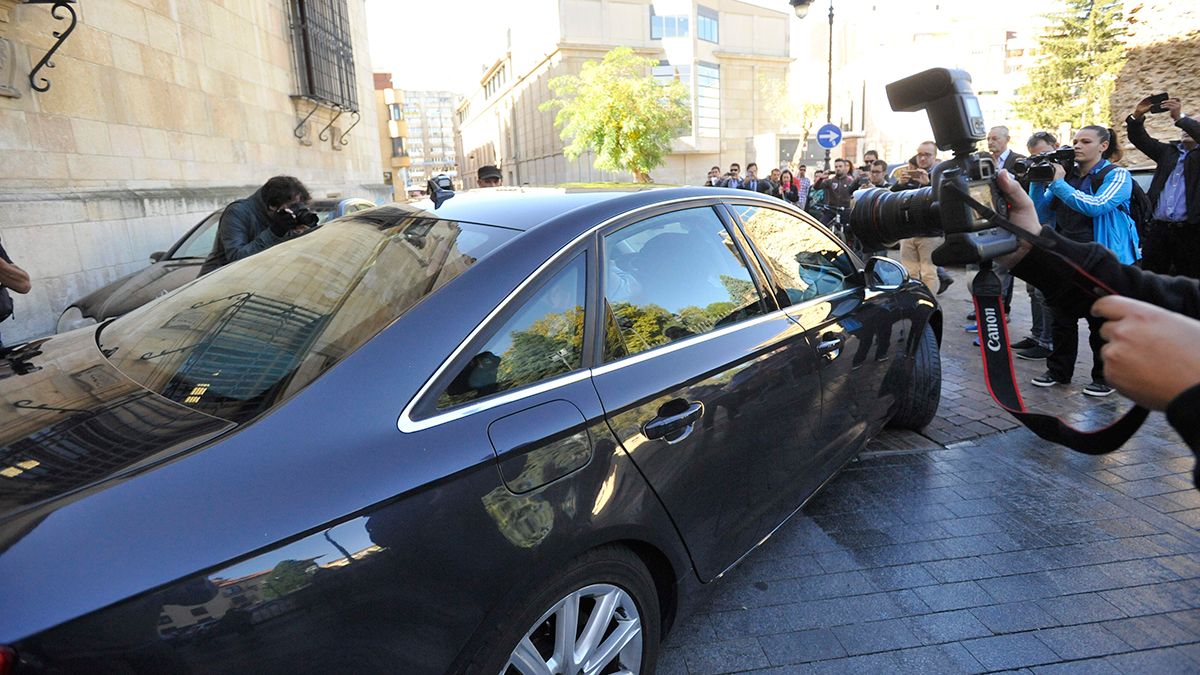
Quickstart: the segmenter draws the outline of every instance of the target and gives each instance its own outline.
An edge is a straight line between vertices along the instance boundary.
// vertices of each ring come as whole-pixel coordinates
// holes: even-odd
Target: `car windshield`
[[[100,330],[98,344],[115,367],[149,390],[200,411],[235,422],[244,422],[298,391],[418,303],[515,235],[514,230],[438,219],[396,207],[382,207],[344,218],[305,236],[221,268],[170,295],[137,309]]]

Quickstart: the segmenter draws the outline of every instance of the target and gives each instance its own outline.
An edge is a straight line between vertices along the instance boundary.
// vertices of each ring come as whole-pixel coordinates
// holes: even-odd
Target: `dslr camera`
[[[301,204],[290,210],[295,222],[296,226],[314,227],[318,224],[320,219],[318,215],[310,209],[305,204]]]
[[[857,191],[851,209],[850,226],[867,251],[893,247],[901,239],[919,236],[945,236],[945,241],[933,254],[933,261],[940,266],[983,262],[1014,251],[1018,244],[1015,236],[989,222],[967,201],[969,197],[1003,215],[1007,215],[1007,205],[995,183],[997,169],[989,154],[975,152],[978,142],[986,138],[987,131],[978,100],[972,89],[970,75],[962,70],[934,68],[886,85],[886,92],[892,110],[908,112],[926,110],[938,149],[953,151],[953,158],[940,163],[932,170],[930,186],[899,192],[876,187]]]
[[[1054,177],[1054,165],[1059,164],[1070,174],[1074,168],[1074,149],[1070,147],[1063,147],[1056,150],[1037,154],[1027,158],[1022,158],[1015,161],[1013,169],[1014,175],[1025,182],[1051,182]]]

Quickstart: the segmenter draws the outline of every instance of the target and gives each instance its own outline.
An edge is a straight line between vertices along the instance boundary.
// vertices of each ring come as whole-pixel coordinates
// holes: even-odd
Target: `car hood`
[[[205,415],[146,390],[111,366],[97,346],[93,327],[0,350],[0,500],[0,553],[27,523],[22,524],[32,512],[45,513],[114,479],[160,462],[233,426],[230,422]]]
[[[96,290],[74,303],[85,317],[90,317],[100,322],[129,312],[197,277],[204,260],[200,258],[184,258],[176,260],[164,260],[122,277]]]

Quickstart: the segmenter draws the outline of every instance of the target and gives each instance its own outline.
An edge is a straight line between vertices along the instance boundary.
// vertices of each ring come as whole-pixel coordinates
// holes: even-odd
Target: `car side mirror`
[[[151,253],[149,258],[152,263],[156,263],[162,260],[166,255],[166,251],[158,251]]]
[[[867,287],[871,290],[880,291],[897,289],[905,285],[910,279],[907,269],[900,263],[887,257],[875,256],[867,260],[863,273]]]

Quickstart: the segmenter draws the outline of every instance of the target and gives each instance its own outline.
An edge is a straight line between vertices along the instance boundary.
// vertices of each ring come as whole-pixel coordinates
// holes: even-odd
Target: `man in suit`
[[[771,194],[771,185],[768,180],[757,177],[757,163],[751,162],[746,167],[746,177],[741,186],[741,189],[753,191],[766,194]]]
[[[1008,128],[1004,126],[996,126],[989,130],[986,140],[988,150],[998,169],[1004,169],[1012,172],[1017,160],[1026,156],[1014,152],[1008,147],[1010,139],[1010,133]]]

